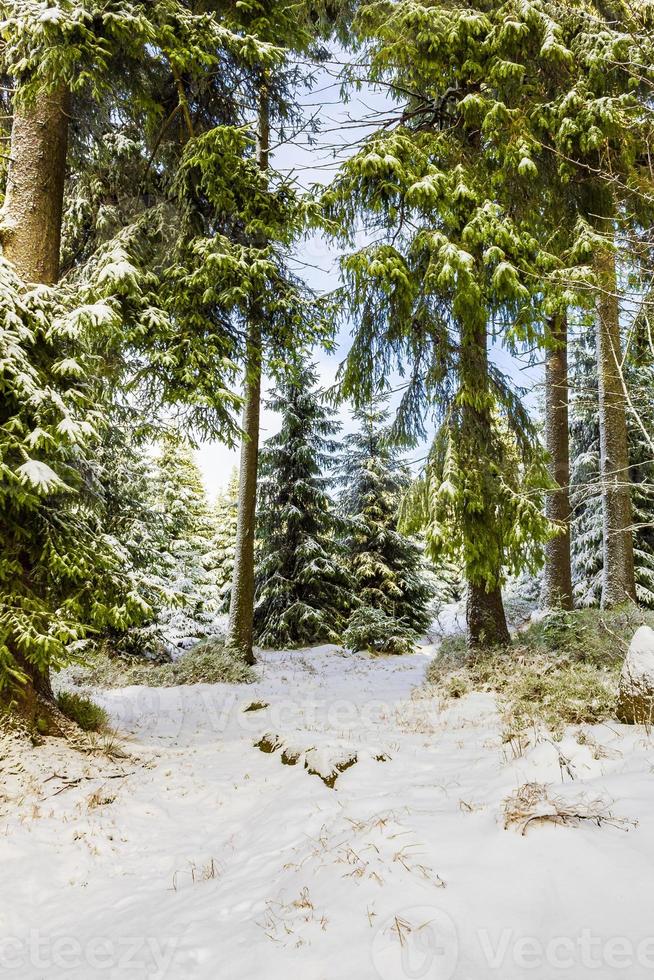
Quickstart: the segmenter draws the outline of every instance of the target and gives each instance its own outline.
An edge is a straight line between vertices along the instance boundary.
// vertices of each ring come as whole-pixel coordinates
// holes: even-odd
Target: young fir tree
[[[238,470],[233,468],[227,487],[218,495],[213,509],[212,520],[214,528],[210,551],[207,560],[207,565],[221,597],[220,604],[222,609],[229,591],[233,575],[237,524],[238,496]]]
[[[153,498],[155,506],[162,516],[165,551],[161,557],[162,567],[161,575],[168,589],[176,598],[177,610],[174,606],[160,611],[159,621],[167,641],[175,646],[185,647],[210,634],[219,603],[219,589],[210,568],[213,531],[213,521],[199,470],[194,460],[191,447],[178,438],[164,439],[156,465],[156,475]]]
[[[415,635],[423,633],[430,621],[428,605],[434,593],[424,570],[422,551],[418,544],[398,530],[398,520],[401,501],[411,483],[410,473],[398,450],[390,440],[387,410],[378,404],[355,411],[354,418],[360,429],[344,438],[337,480],[342,488],[338,503],[347,528],[344,540],[345,553],[356,596],[363,606],[382,613],[388,620],[401,623]]]
[[[333,437],[339,429],[315,388],[317,376],[313,366],[298,366],[281,385],[268,406],[280,413],[282,422],[280,432],[265,442],[261,455],[261,476],[259,491],[257,567],[254,627],[257,642],[263,646],[291,647],[339,641],[353,600],[353,586],[346,570],[343,550],[337,539],[338,523],[328,491],[335,444]]]
[[[170,593],[162,576],[166,543],[163,516],[153,500],[156,471],[146,447],[150,429],[133,409],[109,405],[109,425],[94,453],[87,478],[99,503],[97,515],[98,531],[113,540],[120,554],[124,570],[150,608],[148,622],[122,630],[110,628],[105,632],[111,648],[118,652],[154,656],[162,652],[163,638],[155,623],[157,612],[170,602]]]

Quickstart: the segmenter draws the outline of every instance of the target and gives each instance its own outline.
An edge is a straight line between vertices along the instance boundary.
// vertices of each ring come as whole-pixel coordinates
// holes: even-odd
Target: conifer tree
[[[214,526],[203,483],[190,446],[178,438],[169,437],[163,441],[160,454],[156,462],[156,475],[153,496],[154,505],[161,515],[164,535],[160,574],[169,592],[175,596],[176,606],[161,610],[158,619],[167,640],[175,646],[187,646],[212,632],[212,626],[219,604],[219,589],[211,570],[211,554]]]
[[[575,339],[572,348],[570,440],[571,465],[572,543],[572,567],[575,604],[582,606],[600,605],[602,582],[602,516],[599,462],[599,437],[597,384],[594,329],[586,324],[580,336]]]
[[[603,519],[601,502],[600,441],[598,406],[598,387],[594,327],[583,332],[574,344],[572,416],[571,420],[572,496],[573,509],[572,546],[574,589],[577,603],[584,606],[598,606],[602,600],[603,566]],[[639,317],[633,327],[624,367],[624,378],[633,408],[628,417],[628,439],[630,474],[632,489],[634,557],[637,602],[654,608],[653,572],[654,568],[652,489],[654,485],[654,468],[651,441],[645,433],[654,431],[650,386],[652,382],[652,360],[645,318]]]
[[[375,243],[345,260],[346,282],[358,329],[343,384],[344,393],[363,399],[396,366],[410,375],[403,406],[414,421],[399,426],[408,435],[420,433],[421,408],[445,404],[459,473],[457,514],[469,545],[466,573],[470,603],[469,639],[475,643],[482,629],[490,640],[508,639],[499,593],[504,546],[502,534],[505,478],[495,463],[504,457],[492,417],[499,412],[512,429],[524,472],[533,475],[540,466],[532,427],[488,361],[489,333],[499,329],[508,344],[542,342],[548,318],[612,292],[598,266],[607,252],[606,229],[592,225],[604,189],[598,176],[610,160],[610,188],[621,198],[611,217],[629,218],[642,206],[637,186],[646,176],[647,125],[637,81],[629,66],[640,59],[626,4],[615,20],[597,7],[534,2],[466,7],[401,0],[397,3],[375,2],[362,6],[356,27],[371,56],[373,78],[395,88],[403,106],[344,168],[325,198],[329,213],[352,225],[356,215],[375,233]],[[543,544],[549,528],[531,511],[525,498],[517,516],[526,520],[517,537]],[[615,577],[626,581],[628,569],[615,562]],[[616,420],[620,411],[611,396],[608,410]],[[624,483],[616,490],[616,500],[625,500]],[[610,369],[604,378],[616,389]],[[610,540],[627,541],[621,531]]]
[[[530,180],[528,150],[521,146],[519,159],[503,144],[499,114],[489,113],[488,139],[479,140],[480,102],[466,81],[468,52],[475,48],[484,18],[436,5],[430,6],[426,24],[416,4],[405,2],[390,7],[374,4],[361,13],[361,31],[370,41],[375,76],[416,94],[395,129],[375,134],[349,163],[325,198],[328,212],[351,224],[357,214],[375,233],[376,242],[345,258],[346,291],[356,323],[355,338],[342,379],[342,392],[360,404],[380,389],[394,368],[409,375],[396,426],[399,437],[410,441],[424,435],[425,416],[432,413],[445,424],[451,449],[446,455],[457,479],[443,482],[442,499],[448,496],[448,506],[430,521],[429,506],[438,507],[441,464],[427,467],[423,508],[415,510],[436,527],[445,512],[457,523],[447,531],[454,540],[467,542],[463,553],[468,591],[468,641],[506,644],[509,639],[500,592],[508,552],[525,555],[524,541],[543,542],[548,529],[532,499],[516,500],[505,489],[515,478],[499,469],[506,457],[496,415],[511,427],[530,491],[542,469],[541,453],[534,429],[516,397],[487,356],[492,321],[509,322],[508,339],[535,337],[539,299],[535,286],[541,280],[533,214],[510,204],[507,190]],[[503,508],[513,500],[511,522],[505,521]],[[448,38],[449,45],[431,45],[431,36]],[[516,536],[507,538],[505,528],[514,526]],[[441,458],[442,442],[432,459]]]
[[[390,620],[398,621],[415,634],[423,634],[430,621],[429,604],[433,591],[425,573],[421,549],[416,542],[397,530],[401,501],[411,483],[410,473],[398,450],[390,440],[387,411],[380,402],[354,412],[354,419],[359,425],[358,431],[344,437],[338,473],[338,482],[341,487],[339,506],[347,529],[344,538],[344,548],[355,594],[363,606],[380,611]]]
[[[545,368],[545,441],[549,459],[548,466],[553,486],[546,496],[546,515],[557,527],[557,533],[545,542],[543,575],[542,602],[545,608],[572,609],[573,599],[570,532],[571,528],[569,429],[568,340],[567,314],[559,314],[550,318]]]
[[[208,568],[219,591],[222,605],[231,585],[234,564],[237,521],[238,493],[238,470],[233,468],[227,487],[217,496],[213,510],[212,519],[214,529],[208,561]]]
[[[331,418],[319,392],[315,390],[317,376],[314,367],[302,365],[293,370],[269,402],[269,407],[281,414],[280,432],[265,442],[261,455],[261,478],[259,492],[257,567],[254,625],[257,642],[264,646],[289,647],[339,641],[352,603],[352,584],[345,569],[344,552],[337,539],[338,523],[328,491],[335,447],[334,437],[339,427]]]
[[[280,322],[288,329],[290,325],[288,310],[293,304],[302,306],[302,288],[284,262],[279,262],[266,284],[267,295],[253,283],[245,313],[246,326],[243,359],[244,380],[241,455],[236,549],[230,605],[228,645],[239,652],[247,662],[253,662],[252,648],[255,582],[254,558],[256,505],[260,422],[261,381],[266,359],[273,361],[280,342],[297,351],[298,327],[308,325],[310,344],[325,336],[325,325],[315,310],[312,321],[310,304],[304,303],[304,316],[296,316],[295,331],[280,335],[275,313],[279,301],[287,314]],[[276,182],[270,167],[271,128],[276,126],[282,134],[285,127],[302,117],[296,94],[298,75],[291,61],[293,54],[320,53],[319,40],[334,34],[347,18],[350,0],[303,0],[299,3],[294,0],[255,0],[237,13],[243,27],[261,37],[287,46],[282,61],[272,72],[263,68],[256,74],[257,128],[256,161],[261,177],[261,190]],[[284,223],[266,221],[268,206],[250,228],[249,243],[254,254],[262,258],[281,242],[287,244],[302,231],[303,219],[301,210],[288,208]]]
[[[2,21],[2,72],[13,92],[12,155],[0,230],[4,253],[22,278],[2,262],[5,336],[2,383],[8,393],[4,405],[2,454],[5,473],[3,520],[2,633],[0,683],[5,701],[19,695],[33,714],[39,694],[51,699],[49,670],[65,662],[69,642],[109,628],[120,630],[152,613],[127,570],[126,552],[113,536],[104,534],[101,493],[89,492],[88,474],[93,472],[116,385],[125,384],[158,402],[185,402],[190,423],[211,433],[234,434],[236,399],[228,386],[241,333],[224,312],[227,303],[188,283],[193,270],[184,247],[198,232],[193,194],[185,193],[182,162],[187,149],[176,124],[188,108],[184,73],[199,68],[212,83],[198,86],[209,126],[219,127],[218,144],[237,131],[237,153],[218,153],[232,193],[237,188],[249,198],[252,190],[236,84],[242,64],[276,59],[271,47],[223,27],[214,11],[193,12],[175,0],[158,3],[59,4],[45,10],[30,0],[15,0]],[[219,212],[235,238],[234,211],[222,198]],[[241,263],[239,280],[232,275],[228,290],[249,279],[250,269]],[[198,317],[198,289],[208,310]],[[112,153],[130,162],[121,172]],[[62,214],[66,240],[61,248]],[[61,267],[66,277],[56,282]]]
[[[107,303],[80,305],[44,286],[28,292],[6,261],[0,260],[1,295],[2,397],[0,448],[3,472],[0,484],[2,556],[0,563],[0,698],[5,705],[15,701],[31,723],[55,716],[49,672],[66,664],[69,644],[111,628],[122,629],[149,616],[150,609],[125,563],[120,542],[102,526],[99,488],[93,479],[100,436],[105,426],[102,385],[96,373],[102,360],[98,353],[98,332],[105,339],[108,331],[116,328],[116,313]]]

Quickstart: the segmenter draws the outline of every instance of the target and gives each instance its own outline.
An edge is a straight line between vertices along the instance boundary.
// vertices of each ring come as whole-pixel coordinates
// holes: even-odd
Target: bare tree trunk
[[[249,664],[254,663],[253,644],[253,623],[255,580],[254,557],[257,483],[260,423],[261,371],[261,342],[259,330],[252,323],[248,337],[247,370],[242,426],[244,434],[241,449],[235,554],[232,584],[227,645],[238,652]]]
[[[12,128],[10,158],[5,199],[0,218],[0,236],[4,255],[14,266],[20,277],[27,283],[52,284],[58,280],[68,126],[68,91],[63,87],[54,92],[39,96],[35,102],[26,107],[18,105],[15,110]]]
[[[68,90],[64,87],[41,97],[27,106],[16,105],[12,126],[10,160],[4,205],[0,214],[0,239],[4,256],[10,261],[26,284],[54,284],[58,279],[68,130]],[[48,720],[50,727],[61,731],[66,722],[55,707],[49,672],[41,672],[17,651],[13,651],[19,667],[29,679],[25,684],[7,691],[2,700],[15,705],[24,717],[34,723]],[[26,582],[30,581],[31,569],[25,566],[23,572]]]
[[[246,353],[244,405],[242,425],[244,436],[241,446],[237,526],[227,645],[236,651],[251,665],[255,662],[253,650],[253,631],[255,580],[254,558],[259,444],[262,356],[261,331],[255,309],[249,328]],[[258,148],[258,163],[261,170],[267,171],[269,163],[270,134],[268,93],[264,84],[260,96]]]
[[[471,467],[487,468],[489,454],[492,450],[492,428],[490,404],[483,396],[489,388],[487,340],[487,327],[484,318],[480,317],[476,325],[470,325],[462,332],[460,370],[462,387],[481,396],[474,399],[466,398],[462,407],[461,432],[462,447]],[[481,646],[505,646],[511,644],[499,584],[489,588],[486,578],[479,578],[466,569],[467,603],[466,610],[467,642],[470,647]],[[471,510],[466,518],[468,525],[466,533],[470,540],[475,540],[480,530],[492,525],[495,520],[491,507],[484,506],[483,511]],[[501,568],[494,569],[496,580],[500,580]]]
[[[569,427],[568,348],[567,319],[565,314],[556,314],[549,322],[551,344],[547,350],[545,377],[545,428],[546,446],[549,456],[549,472],[558,487],[546,495],[546,516],[560,528],[561,532],[546,543],[542,598],[543,604],[546,608],[571,610],[573,606],[572,590],[570,527],[571,511],[569,489],[570,472],[569,451]]]
[[[484,584],[469,582],[467,589],[466,616],[467,636],[468,647],[483,646],[492,647],[510,645],[510,636],[506,621],[501,592],[499,586],[487,591]]]
[[[597,251],[594,261],[599,287],[596,303],[596,332],[599,399],[600,460],[603,520],[603,565],[602,606],[608,608],[636,600],[627,426],[625,401],[622,383],[622,359],[615,261],[614,252],[608,247]],[[606,221],[607,232],[611,234],[611,225]]]

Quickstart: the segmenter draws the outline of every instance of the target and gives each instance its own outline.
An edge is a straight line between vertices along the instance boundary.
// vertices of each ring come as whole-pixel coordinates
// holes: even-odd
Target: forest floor
[[[85,755],[52,738],[36,748],[4,744],[0,756],[0,976],[20,980],[194,980],[406,980],[522,980],[646,978],[654,971],[652,884],[654,880],[654,742],[643,729],[610,724],[568,729],[560,742],[534,731],[529,739],[512,740],[490,694],[474,693],[445,702],[422,684],[435,649],[427,646],[408,657],[377,659],[325,646],[311,650],[262,654],[255,684],[156,688],[134,687],[95,692],[122,738]]]

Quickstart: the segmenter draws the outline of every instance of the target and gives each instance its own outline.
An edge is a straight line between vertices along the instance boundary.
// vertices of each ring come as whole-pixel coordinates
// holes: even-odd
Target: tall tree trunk
[[[461,385],[467,396],[462,403],[461,438],[463,457],[467,459],[472,471],[480,471],[486,479],[492,479],[488,472],[488,460],[492,447],[492,428],[488,370],[487,327],[483,317],[478,317],[475,325],[471,324],[462,329],[460,369]],[[487,577],[477,574],[474,569],[466,569],[467,589],[466,621],[468,646],[505,646],[511,643],[499,584],[489,586]],[[466,519],[468,523],[466,535],[472,541],[492,528],[495,521],[491,502],[489,507],[485,504],[482,511],[471,510]],[[498,567],[493,570],[496,581],[500,580],[501,568],[498,559]]]
[[[622,378],[622,359],[615,255],[611,247],[597,249],[594,261],[599,287],[596,302],[596,332],[599,399],[600,461],[603,521],[603,561],[602,606],[608,608],[636,600],[627,427],[625,402]],[[603,225],[607,235],[612,235],[611,223],[607,221]]]
[[[54,92],[42,95],[26,106],[18,104],[15,108],[12,128],[10,158],[5,198],[0,218],[0,239],[4,256],[12,262],[17,272],[26,284],[53,284],[58,280],[68,129],[68,90],[64,86]],[[54,699],[48,671],[40,672],[18,652],[14,651],[17,663],[29,680],[20,687],[9,690],[2,700],[15,704],[23,715],[33,722],[48,719],[51,729],[62,730],[66,722],[53,709]],[[26,567],[22,570],[27,582],[31,576],[31,568]]]
[[[68,90],[64,86],[54,92],[42,95],[25,107],[19,105],[15,108],[12,128],[10,158],[5,199],[0,218],[0,236],[4,256],[11,261],[20,277],[27,283],[52,284],[58,280],[68,126]]]
[[[244,435],[241,446],[236,538],[227,645],[236,651],[250,664],[254,663],[253,644],[253,623],[255,580],[254,557],[257,483],[260,425],[261,371],[261,341],[260,332],[254,323],[250,325],[247,348],[246,378],[242,426]]]
[[[237,526],[227,645],[236,651],[251,665],[255,662],[253,650],[253,631],[255,580],[254,556],[259,445],[262,356],[262,344],[258,313],[255,308],[249,327],[246,350],[244,405],[242,425],[244,436],[241,446]],[[268,170],[270,138],[269,101],[267,87],[263,85],[260,93],[258,145],[257,150],[259,167],[264,172]]]
[[[545,430],[546,446],[549,456],[549,473],[558,487],[546,495],[546,516],[560,528],[560,534],[546,542],[542,597],[543,606],[547,608],[571,610],[573,606],[572,595],[570,525],[571,511],[569,489],[570,472],[569,453],[569,435],[568,338],[568,327],[566,314],[558,314],[549,320],[550,342],[546,356],[545,381]]]

